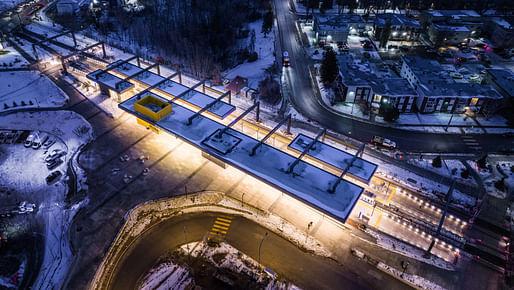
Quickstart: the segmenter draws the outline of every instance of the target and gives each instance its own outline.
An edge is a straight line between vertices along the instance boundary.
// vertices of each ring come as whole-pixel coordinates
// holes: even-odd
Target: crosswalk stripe
[[[219,224],[225,226],[230,226],[230,223],[224,223],[219,221],[215,221],[215,224]]]
[[[220,217],[225,218],[230,220],[233,218],[229,216],[220,215]]]
[[[228,231],[224,231],[216,228],[212,228],[211,231],[222,233],[222,234],[226,234],[227,232]]]
[[[224,230],[228,230],[228,227],[221,226],[216,224],[214,224],[213,227],[219,228]]]
[[[226,219],[218,217],[217,219],[218,221],[222,221],[230,223],[232,221],[230,219]]]
[[[468,142],[470,143],[466,142],[466,145],[470,146],[471,145],[478,145],[481,143],[475,142]]]

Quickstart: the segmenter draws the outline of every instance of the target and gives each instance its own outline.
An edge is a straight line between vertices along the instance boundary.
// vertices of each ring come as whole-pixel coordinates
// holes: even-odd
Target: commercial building
[[[502,102],[503,98],[491,85],[483,85],[472,83],[457,83],[442,67],[437,61],[414,56],[402,56],[401,76],[407,80],[416,91],[418,96],[416,105],[419,112],[423,113],[442,112],[457,113],[470,112],[490,114],[497,108],[497,104]]]
[[[494,46],[499,48],[510,49],[514,48],[514,16],[507,16],[503,17],[492,17],[486,18],[485,23],[485,31],[488,35],[490,40]]]
[[[410,85],[408,81],[402,78],[395,77],[391,77],[390,73],[380,71],[381,68],[376,67],[369,63],[355,60],[350,56],[339,56],[341,82],[343,89],[343,101],[357,103],[365,103],[367,107],[377,112],[381,104],[386,103],[391,103],[395,105],[400,112],[410,112],[414,111],[417,97],[417,93]]]
[[[401,14],[385,13],[387,14],[377,14],[373,26],[373,35],[376,40],[380,40],[382,33],[386,33],[387,27],[389,24],[390,28],[389,40],[402,41],[413,41],[417,40],[422,29],[422,27],[418,21],[405,15]]]
[[[348,14],[342,14],[340,15],[336,15],[324,16],[318,15],[314,17],[313,30],[315,31],[318,42],[331,42],[335,43],[340,42],[346,43],[348,35],[362,35],[367,31],[371,30],[371,25],[366,23],[366,22],[360,15]]]
[[[468,41],[468,39],[477,37],[482,33],[483,25],[482,17],[476,12],[472,10],[425,10],[421,12],[419,19],[420,24],[427,30],[430,41],[435,45],[447,45],[456,44]]]

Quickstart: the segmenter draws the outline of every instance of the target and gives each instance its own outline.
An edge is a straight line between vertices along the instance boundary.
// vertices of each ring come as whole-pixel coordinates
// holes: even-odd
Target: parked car
[[[453,73],[450,73],[450,76],[455,79],[462,79],[463,77],[463,75],[459,73],[455,72],[451,72]]]
[[[45,162],[47,162],[47,163],[57,158],[59,158],[65,155],[67,153],[59,149],[55,149],[45,158]]]
[[[32,148],[36,150],[40,148],[43,143],[47,141],[48,137],[48,134],[46,133],[41,133],[43,134],[36,135],[36,137],[32,143]]]
[[[372,140],[371,141],[372,144],[385,147],[390,149],[394,149],[397,148],[396,142],[393,141],[389,139],[379,136],[373,136]]]
[[[63,174],[59,171],[55,171],[51,173],[46,177],[46,181],[49,185],[54,183],[57,182],[62,175]]]
[[[32,144],[36,136],[36,134],[40,134],[39,133],[38,131],[33,131],[35,132],[31,132],[25,141],[24,146],[28,148],[32,146]]]
[[[58,166],[63,163],[63,160],[60,158],[56,158],[46,163],[48,169],[51,170],[55,169]]]
[[[45,148],[48,148],[53,145],[56,141],[54,138],[51,138],[49,137],[46,142],[44,142],[42,146]]]
[[[7,132],[6,134],[6,138],[5,143],[8,144],[14,143],[15,135],[15,133],[13,132]]]

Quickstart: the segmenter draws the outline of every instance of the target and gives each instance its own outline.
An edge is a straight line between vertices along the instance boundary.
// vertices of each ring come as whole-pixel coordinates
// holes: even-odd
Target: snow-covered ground
[[[378,263],[377,268],[383,271],[388,273],[393,276],[406,281],[417,289],[436,290],[444,290],[444,288],[435,283],[424,278],[413,274],[406,274],[401,270],[399,270],[381,262]]]
[[[52,83],[50,79],[38,72],[26,71],[13,71],[9,72],[0,72],[0,103],[0,112],[16,111],[17,110],[31,108],[57,108],[63,106],[68,100],[68,96],[61,90]]]
[[[275,36],[274,31],[275,33],[275,27],[265,38],[263,33],[261,33],[262,19],[249,24],[249,31],[255,30],[255,51],[258,55],[258,59],[253,62],[249,62],[245,61],[244,63],[224,72],[226,78],[232,79],[239,75],[248,79],[248,86],[257,90],[259,81],[261,81],[265,76],[265,70],[271,66],[275,60],[274,52],[275,52],[274,44]],[[250,42],[250,36],[247,41]]]
[[[43,220],[46,228],[43,235],[46,239],[43,262],[40,273],[34,285],[34,289],[45,289],[60,288],[72,259],[67,232],[73,217],[80,205],[75,205],[68,209],[64,208],[64,200],[68,190],[66,182],[67,177],[63,177],[56,183],[50,186],[46,184],[45,177],[50,173],[42,159],[46,155],[44,151],[42,157],[36,156],[38,161],[23,163],[15,161],[9,166],[10,170],[2,173],[2,180],[12,180],[7,182],[22,190],[42,192],[44,196],[37,212],[38,219]],[[66,164],[75,154],[81,146],[93,140],[93,133],[90,124],[79,114],[69,111],[43,111],[41,112],[21,112],[0,116],[0,128],[16,130],[37,130],[49,133],[51,137],[60,140],[65,146],[67,153],[64,158],[65,162],[56,168],[66,175]],[[33,150],[25,148],[20,144],[16,144],[23,150]],[[78,180],[84,179],[78,170]]]
[[[264,272],[266,276],[259,277],[260,268],[257,262],[250,257],[242,253],[235,248],[228,244],[223,242],[215,247],[210,247],[205,243],[201,241],[185,244],[180,247],[180,253],[183,255],[190,255],[193,257],[201,257],[216,267],[245,275],[254,277],[259,284],[264,283],[264,277],[269,278],[266,285],[260,285],[268,289],[299,289],[295,285],[282,281],[277,281],[275,276],[268,272]],[[140,289],[187,289],[196,284],[190,272],[183,267],[176,264],[172,261],[168,261],[158,265],[149,271],[147,275],[143,278],[143,282],[137,287]],[[224,255],[219,261],[213,257]]]
[[[1,51],[0,56],[0,69],[19,68],[27,68],[29,64],[24,58],[24,57],[19,54],[13,47],[9,46],[10,47],[5,47],[3,51]]]
[[[0,13],[4,11],[8,10],[15,7],[16,6],[20,3],[27,1],[25,0],[4,0],[0,1]]]

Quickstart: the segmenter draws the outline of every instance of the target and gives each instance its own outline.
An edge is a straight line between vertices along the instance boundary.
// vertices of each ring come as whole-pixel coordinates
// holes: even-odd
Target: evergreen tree
[[[254,52],[255,50],[255,44],[256,38],[256,34],[254,29],[252,29],[250,33],[250,39],[249,48],[251,52]]]
[[[442,166],[442,161],[440,156],[438,156],[432,160],[432,166],[435,168],[441,168]]]
[[[466,169],[461,172],[461,177],[465,179],[466,179],[468,178],[470,174],[470,170],[468,169]]]
[[[273,12],[270,10],[268,10],[264,16],[262,25],[262,29],[261,32],[264,33],[264,37],[266,37],[269,32],[270,34],[273,24]]]
[[[332,9],[333,5],[333,0],[323,0],[322,3],[321,8],[325,10]]]
[[[321,81],[326,85],[330,85],[333,83],[337,76],[339,72],[336,55],[334,51],[331,49],[327,51],[324,54],[322,62],[320,69],[320,73]]]
[[[505,188],[504,179],[506,178],[503,178],[499,180],[494,183],[495,188],[503,192],[504,190],[505,192]]]
[[[398,109],[392,101],[388,101],[386,102],[382,102],[380,105],[379,111],[379,115],[383,117],[385,121],[391,122],[397,120],[399,116],[399,111]]]
[[[482,157],[482,158],[477,161],[477,166],[482,169],[486,169],[487,167],[487,154]]]

